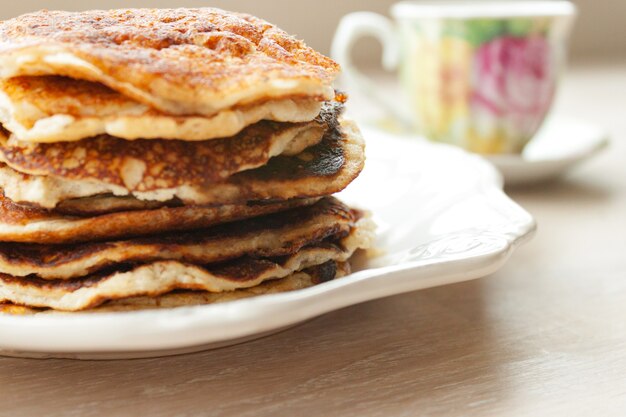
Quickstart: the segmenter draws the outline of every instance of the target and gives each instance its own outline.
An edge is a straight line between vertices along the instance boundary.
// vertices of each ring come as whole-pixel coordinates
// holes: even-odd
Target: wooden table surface
[[[144,360],[106,362],[0,359],[0,416],[108,416],[115,415],[178,416],[206,415],[391,416],[423,415],[428,416],[592,416],[626,415],[626,62],[578,66],[569,72],[561,91],[556,111],[607,126],[613,137],[611,148],[558,182],[508,192],[537,218],[539,229],[535,239],[520,249],[500,272],[480,280],[396,296],[343,309],[271,337],[238,346],[184,356]]]

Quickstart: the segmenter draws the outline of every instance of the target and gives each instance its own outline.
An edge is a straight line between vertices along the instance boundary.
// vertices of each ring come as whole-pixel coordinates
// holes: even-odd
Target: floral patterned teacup
[[[564,67],[568,36],[576,14],[576,8],[568,1],[553,1],[461,2],[400,2],[392,7],[395,24],[382,16],[367,12],[352,13],[342,19],[333,44],[333,55],[343,67],[347,78],[422,134],[433,140],[455,144],[475,152],[488,154],[505,153],[519,153],[540,127],[551,106],[560,72]],[[395,98],[391,100],[374,84],[357,71],[349,58],[353,43],[364,34],[378,37],[384,45],[383,63],[387,69],[399,69],[401,83],[409,104],[401,106],[411,111],[400,111]]]

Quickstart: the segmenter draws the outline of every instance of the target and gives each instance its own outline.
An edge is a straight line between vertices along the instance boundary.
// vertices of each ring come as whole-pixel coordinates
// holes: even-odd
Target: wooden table
[[[610,149],[560,182],[510,191],[510,195],[536,216],[540,228],[534,240],[516,252],[508,264],[496,274],[480,280],[397,296],[343,309],[271,337],[238,346],[186,356],[134,361],[100,362],[0,359],[0,416],[79,416],[144,415],[148,416],[235,415],[251,416],[268,415],[326,416],[331,415],[386,416],[400,415],[485,416],[599,416],[626,415],[626,64],[585,65],[573,69],[564,83],[557,110],[608,127],[614,140]]]

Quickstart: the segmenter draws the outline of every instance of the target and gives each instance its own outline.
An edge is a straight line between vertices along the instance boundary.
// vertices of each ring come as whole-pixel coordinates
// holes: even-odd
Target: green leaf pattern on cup
[[[505,22],[491,19],[473,19],[468,21],[458,20],[451,20],[446,23],[444,32],[444,36],[451,36],[460,38],[465,40],[475,47],[503,34],[506,32],[506,27]]]

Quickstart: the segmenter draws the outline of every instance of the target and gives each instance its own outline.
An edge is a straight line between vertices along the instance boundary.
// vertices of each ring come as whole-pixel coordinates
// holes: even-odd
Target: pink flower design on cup
[[[501,137],[500,143],[507,143],[515,148],[498,150],[513,152],[519,151],[538,129],[550,107],[554,96],[556,79],[550,45],[543,37],[535,35],[527,37],[502,36],[480,46],[475,52],[472,73],[471,111],[477,122],[475,131],[477,136],[493,142],[495,138]]]

